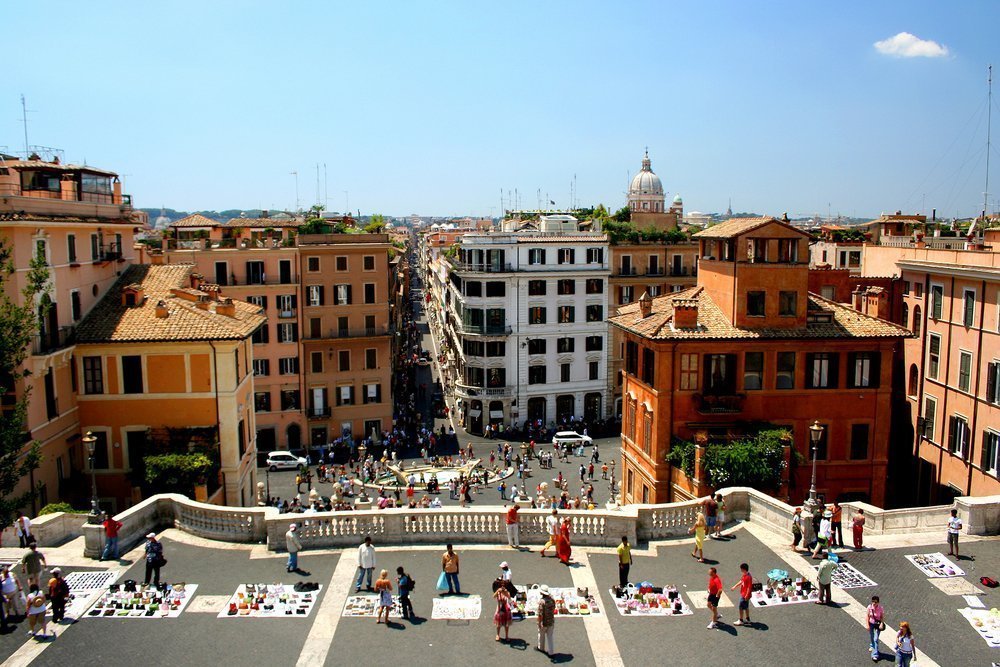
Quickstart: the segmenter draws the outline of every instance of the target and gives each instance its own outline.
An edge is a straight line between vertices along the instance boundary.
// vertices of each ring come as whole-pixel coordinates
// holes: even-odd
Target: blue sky
[[[119,171],[139,206],[185,209],[240,207],[291,208],[295,203],[294,170],[299,172],[299,201],[304,207],[316,201],[316,164],[326,164],[327,208],[391,214],[496,214],[502,191],[519,189],[522,205],[535,207],[537,190],[565,207],[575,173],[578,202],[623,206],[628,174],[637,171],[645,145],[669,193],[682,193],[687,210],[724,211],[731,196],[734,210],[869,216],[896,209],[970,215],[981,209],[984,184],[987,64],[999,53],[988,33],[1000,18],[998,2],[757,3],[737,2],[397,2],[124,2],[101,5],[58,1],[11,4],[2,10],[7,57],[0,94],[0,143],[18,151],[23,145],[19,93],[29,100],[29,143],[63,148],[68,159]],[[904,31],[947,50],[937,57],[888,55],[873,46]],[[993,197],[1000,200],[1000,110],[994,99]]]

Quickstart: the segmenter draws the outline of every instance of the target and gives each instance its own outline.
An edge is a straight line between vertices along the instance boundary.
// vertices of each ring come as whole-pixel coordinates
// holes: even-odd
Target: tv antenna
[[[298,172],[293,170],[289,175],[293,175],[295,184],[295,210],[297,213],[300,207],[298,181]]]
[[[988,208],[989,172],[991,140],[991,121],[992,99],[992,65],[988,65],[988,116],[987,139],[986,162],[984,201],[983,212],[984,224],[985,226],[985,219]]]
[[[26,100],[23,92],[20,96],[20,98],[22,109],[22,120],[24,139],[24,157],[26,160],[30,157],[30,153],[28,137],[28,128],[27,113],[34,113],[34,110],[28,110],[26,107]]]

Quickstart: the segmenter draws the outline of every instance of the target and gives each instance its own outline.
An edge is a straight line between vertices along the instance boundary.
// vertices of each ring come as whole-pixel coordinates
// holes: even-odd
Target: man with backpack
[[[397,569],[397,585],[399,593],[399,598],[402,609],[402,618],[412,620],[414,617],[413,607],[410,599],[410,595],[415,586],[415,582],[413,578],[407,574],[401,565]]]

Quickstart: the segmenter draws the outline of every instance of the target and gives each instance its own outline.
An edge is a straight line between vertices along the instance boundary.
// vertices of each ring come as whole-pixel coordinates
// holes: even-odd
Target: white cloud
[[[909,58],[918,57],[943,57],[949,54],[947,47],[931,40],[923,40],[908,32],[900,32],[892,37],[874,43],[874,47],[882,54],[897,57]]]

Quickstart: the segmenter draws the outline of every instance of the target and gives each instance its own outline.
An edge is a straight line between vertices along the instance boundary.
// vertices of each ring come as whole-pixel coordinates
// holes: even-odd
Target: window
[[[635,442],[636,424],[636,402],[633,398],[628,401],[626,412],[627,436],[631,441]]]
[[[365,350],[365,368],[370,370],[378,368],[377,357],[377,349],[371,348]]]
[[[931,396],[925,396],[923,424],[923,436],[930,441],[935,441],[936,415],[936,411],[937,399]]]
[[[67,239],[68,261],[71,263],[75,263],[77,260],[76,249],[76,238],[74,234],[68,234]]]
[[[588,248],[586,252],[586,262],[589,264],[603,264],[603,248]]]
[[[323,353],[320,351],[314,351],[310,353],[310,368],[312,373],[323,373]]]
[[[530,366],[528,370],[528,383],[529,385],[546,383],[546,366],[537,365],[535,366]]]
[[[655,353],[652,349],[646,348],[642,348],[642,355],[641,380],[648,385],[653,385],[655,377]]]
[[[269,366],[269,359],[254,359],[252,363],[253,373],[256,376],[264,377],[270,375]]]
[[[623,285],[619,287],[619,303],[624,304],[622,305],[631,303],[634,299],[634,286],[628,285]]]
[[[364,304],[372,304],[376,303],[376,285],[372,283],[364,283]]]
[[[971,352],[960,351],[959,356],[958,386],[961,391],[967,392],[970,390],[971,378],[972,356]]]
[[[572,306],[560,306],[557,308],[558,320],[559,323],[573,323],[575,320],[575,308]]]
[[[910,291],[910,281],[906,280],[904,280],[902,284],[902,293],[905,297],[905,295],[909,295]]]
[[[264,284],[266,279],[263,261],[246,261],[246,280],[248,285],[255,285]]]
[[[254,392],[254,400],[255,412],[269,412],[271,409],[271,395],[269,391]]]
[[[935,320],[940,320],[942,316],[943,302],[943,286],[939,285],[931,285],[931,318]]]
[[[631,259],[631,255],[622,255],[620,265],[621,263],[620,274],[624,276],[630,275],[634,275],[634,270],[632,266]]]
[[[309,285],[306,290],[307,302],[308,306],[324,306],[324,287],[321,285]]]
[[[652,453],[652,412],[647,409],[643,409],[643,452],[648,455]],[[644,484],[643,491],[644,497],[646,494],[646,488]],[[644,498],[643,502],[648,501]]]
[[[293,343],[298,341],[298,334],[297,323],[278,323],[278,343]]]
[[[528,283],[528,294],[531,296],[538,296],[546,294],[546,281],[542,280],[530,280]]]
[[[868,424],[853,424],[851,427],[850,452],[850,458],[853,460],[863,460],[868,458],[869,438],[869,432],[870,428]]]
[[[485,356],[485,347],[484,342],[467,339],[463,339],[463,351],[466,355],[466,356],[481,357]]]
[[[312,272],[318,272],[320,269],[320,258],[315,256],[311,256],[307,258],[307,271]]]
[[[363,271],[375,271],[375,256],[363,256]]]
[[[486,386],[490,388],[502,388],[506,386],[506,370],[503,368],[490,368],[486,370]]]
[[[585,287],[586,294],[602,294],[604,289],[603,283],[603,279],[597,278],[591,278],[586,280]]]
[[[278,295],[277,300],[278,315],[282,318],[294,317],[297,305],[297,295],[285,295]]]
[[[338,370],[342,372],[349,371],[350,369],[350,350],[342,350],[338,352]]]
[[[971,328],[974,324],[974,315],[976,298],[976,294],[975,290],[969,289],[965,289],[963,293],[963,323],[966,328]]]
[[[335,305],[351,305],[351,285],[347,284],[339,284],[334,286],[335,302],[334,300]]]
[[[557,294],[562,295],[570,295],[575,293],[575,281],[571,279],[562,279],[557,281]]]
[[[322,318],[317,317],[313,317],[308,319],[309,331],[308,338],[315,339],[322,338],[321,328],[322,330]]]
[[[537,248],[533,248],[528,250],[528,261],[529,265],[545,264],[545,249]]]
[[[540,338],[535,339],[530,339],[527,341],[528,345],[527,347],[529,355],[538,355],[546,353],[546,339]]]
[[[903,303],[901,313],[901,323],[904,328],[909,328],[909,308],[907,303]]]
[[[599,362],[594,361],[588,363],[589,380],[599,380]]]
[[[914,292],[914,296],[918,298],[922,297],[923,291],[923,284],[916,281],[913,285]]]
[[[797,315],[797,292],[793,291],[779,291],[779,316],[791,316],[793,317]]]
[[[251,295],[245,297],[247,302],[258,307],[266,310],[267,306],[267,296],[255,296]]]
[[[557,260],[558,264],[575,264],[575,249],[571,248],[560,248],[558,251]]]
[[[381,385],[378,383],[370,383],[364,385],[363,404],[376,403],[381,403],[382,400],[381,395]]]
[[[712,354],[704,356],[704,390],[706,394],[715,395],[730,395],[735,394],[736,354]]]
[[[838,355],[830,353],[813,353],[807,355],[807,388],[820,389],[838,388]]]
[[[505,341],[491,341],[486,343],[485,349],[487,357],[504,357],[506,353],[505,348],[506,344]]]
[[[939,370],[941,343],[941,338],[939,334],[929,333],[928,348],[927,378],[938,379]]]
[[[874,352],[860,352],[849,354],[849,369],[848,386],[852,388],[874,388],[880,385],[880,353]]]
[[[499,281],[491,281],[486,283],[486,297],[504,297],[506,293],[506,283]]]
[[[75,323],[80,320],[82,316],[82,308],[80,294],[79,290],[73,290],[70,292],[71,304],[71,311],[72,319]]]
[[[777,352],[776,377],[776,389],[794,389],[795,385],[795,376],[796,356],[796,352]]]
[[[483,368],[466,366],[465,373],[466,383],[468,386],[479,387],[483,387],[485,383],[485,372]]]
[[[747,291],[747,316],[762,317],[765,315],[765,291]]]
[[[625,344],[624,365],[626,373],[633,376],[636,376],[638,372],[638,359],[639,349],[637,343],[628,340]]]
[[[996,432],[987,430],[983,432],[982,447],[980,466],[983,471],[996,475],[998,470],[998,452],[1000,452],[1000,435]]]
[[[100,245],[99,238],[97,234],[91,234],[90,241],[91,239],[91,259],[95,261],[99,260],[100,254]]]
[[[52,367],[49,367],[44,376],[44,396],[46,407],[46,414],[48,419],[54,419],[59,416],[59,412],[57,398],[55,394],[54,373]]]
[[[603,349],[603,336],[587,336],[585,339],[585,350],[589,352],[592,351],[599,351]]]
[[[282,390],[280,395],[281,397],[281,411],[294,410],[298,410],[300,403],[300,395],[299,390]]]
[[[1000,405],[1000,362],[996,361],[991,361],[987,367],[987,384],[986,391],[987,401],[995,405]]]
[[[764,352],[747,352],[744,356],[744,390],[759,390],[763,388]]]
[[[123,393],[130,394],[136,394],[143,393],[143,379],[142,360],[141,356],[135,355],[125,355],[121,357],[123,385]]]
[[[964,459],[968,457],[969,449],[970,431],[967,419],[959,415],[952,415],[949,419],[949,425],[948,448],[949,452],[963,458]]]
[[[698,386],[698,354],[680,354],[680,375],[679,386],[681,390],[697,390]]]
[[[251,339],[254,344],[265,344],[269,342],[269,326],[266,322],[253,332]]]
[[[598,322],[603,321],[603,305],[586,305],[586,322]]]
[[[573,353],[575,346],[575,339],[571,337],[561,338],[557,339],[557,352],[561,354],[564,353]]]
[[[796,263],[798,260],[798,251],[799,243],[797,239],[778,239],[778,253],[779,257],[778,261],[784,263]]]
[[[825,285],[821,287],[821,295],[824,299],[831,300],[835,300],[835,287],[830,285]]]
[[[907,396],[916,396],[918,391],[919,377],[919,373],[916,364],[911,364],[909,368],[907,390]]]
[[[279,358],[279,374],[284,375],[289,375],[298,374],[299,370],[299,361],[298,357]]]
[[[564,363],[560,365],[560,370],[561,382],[570,382],[571,374],[571,363]]]
[[[337,256],[335,259],[335,271],[348,271],[348,258],[345,256]]]

